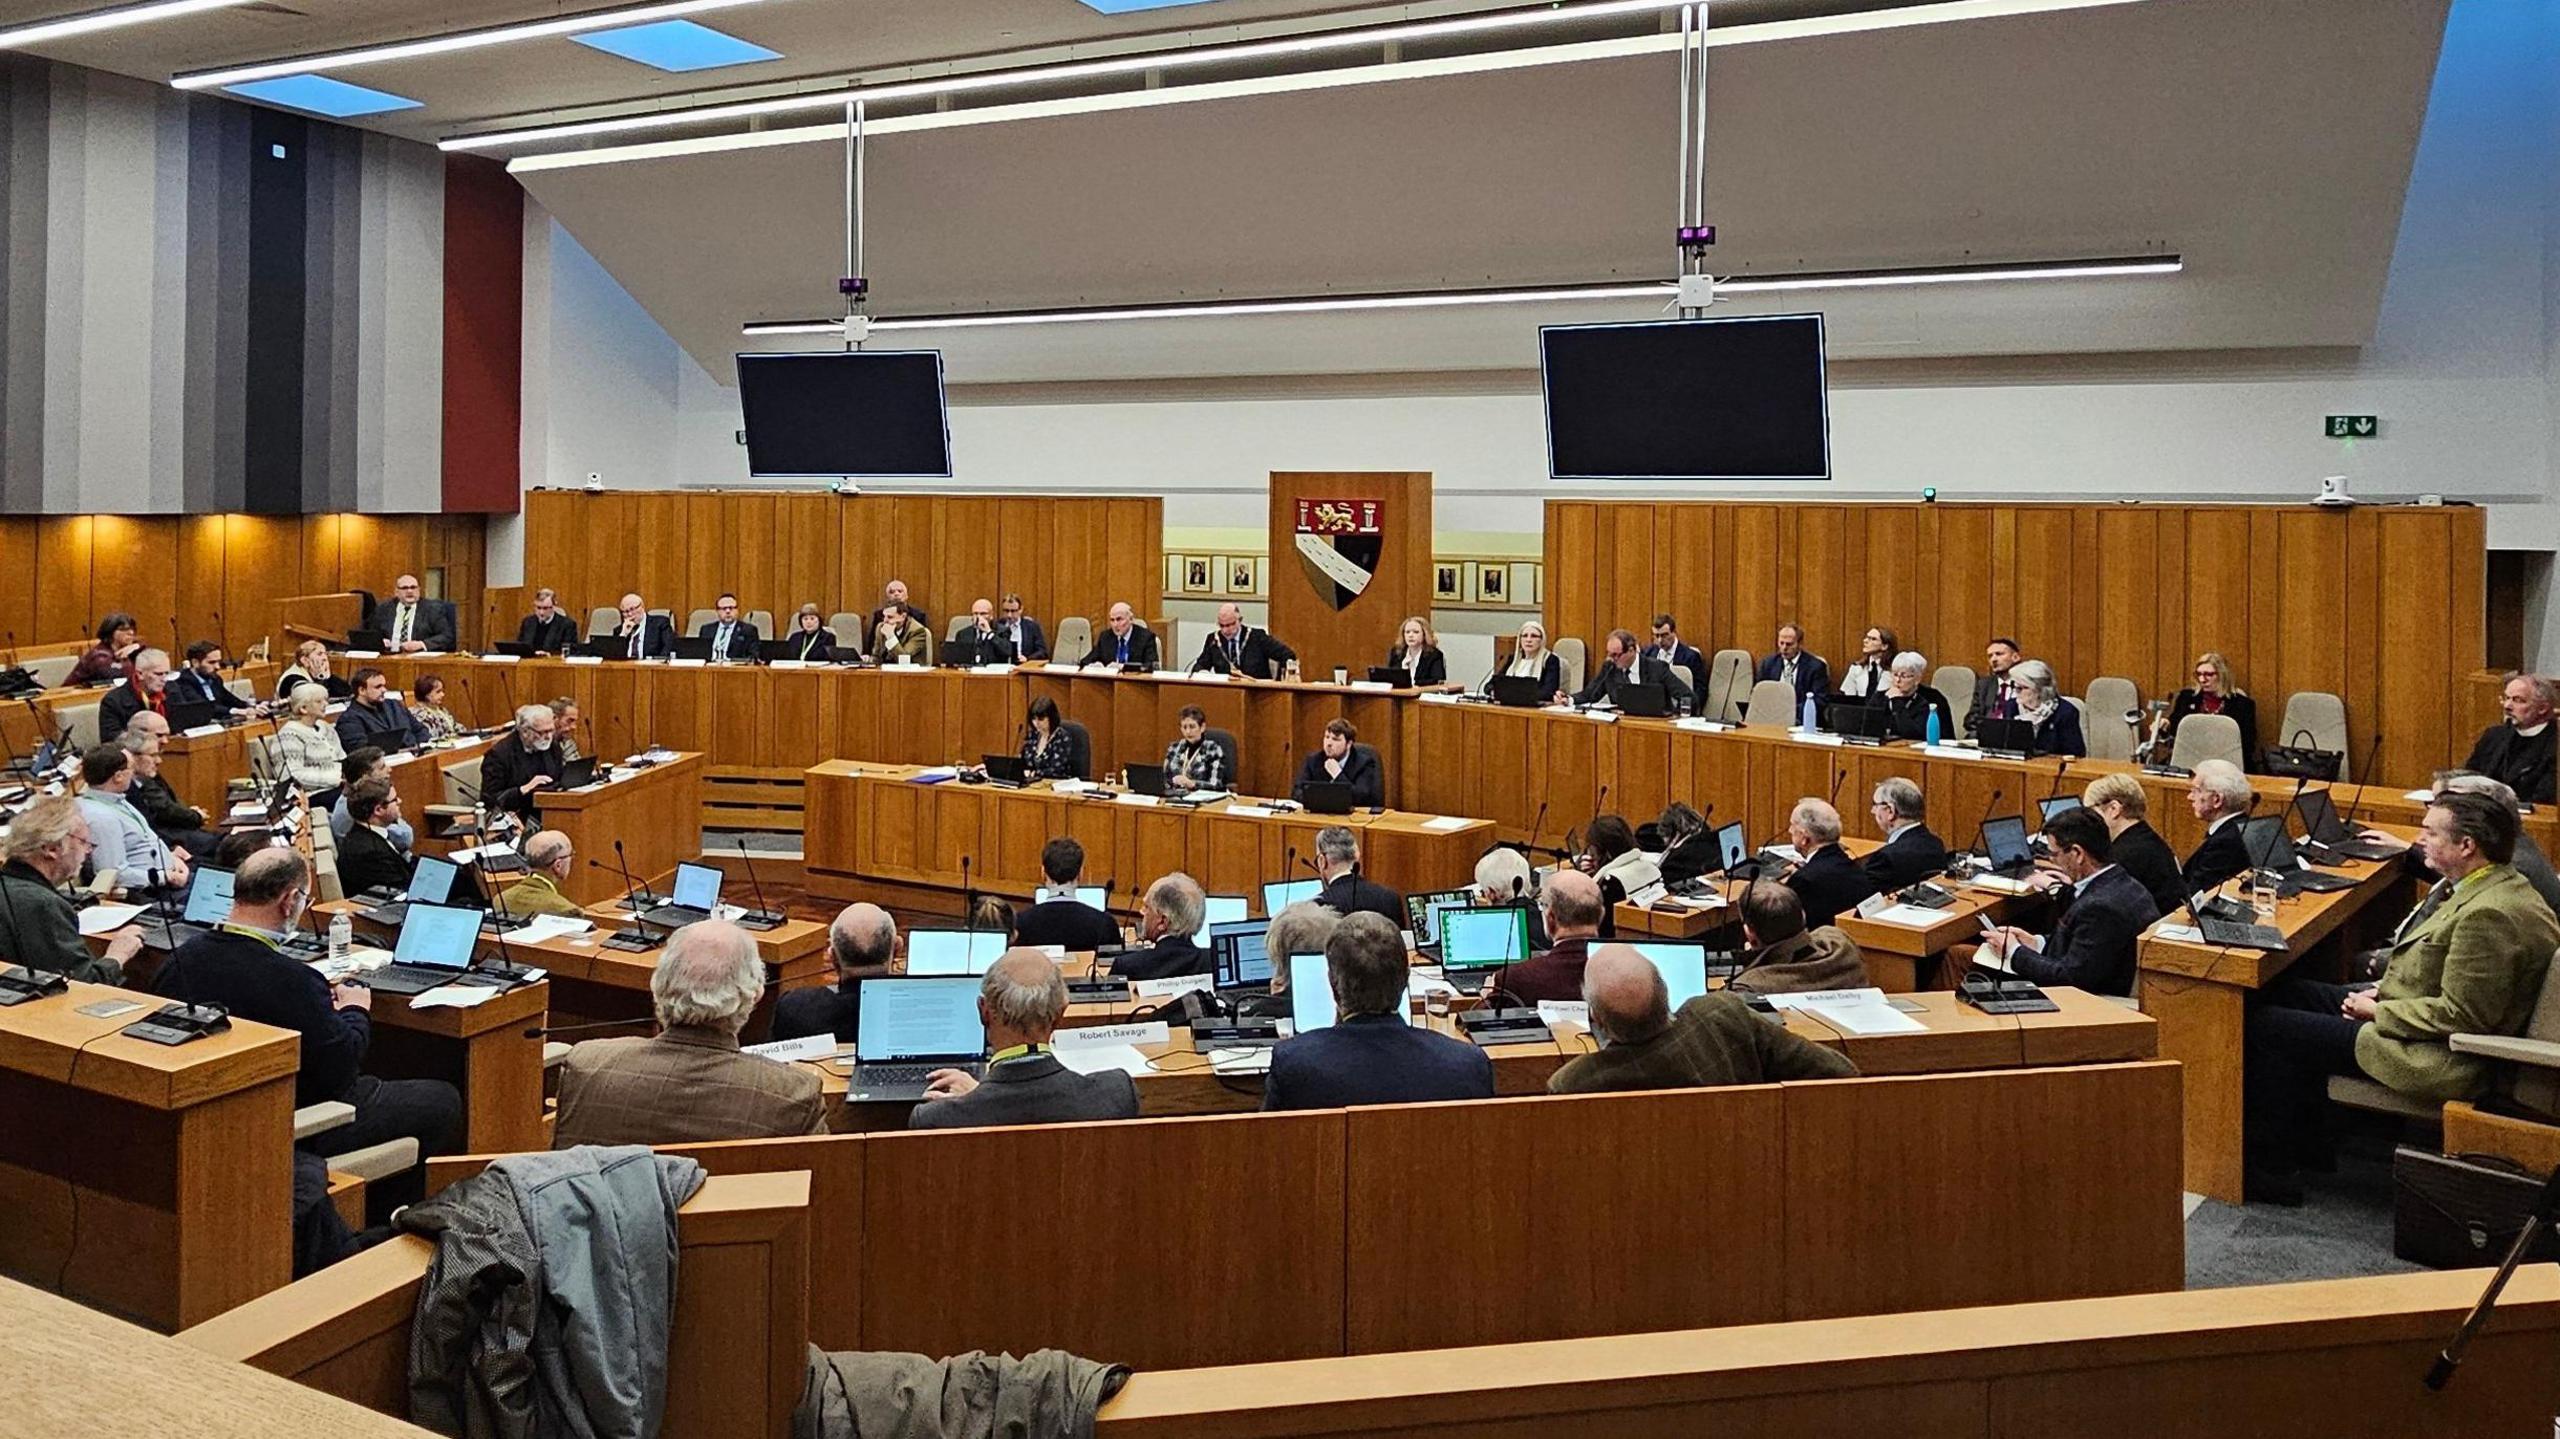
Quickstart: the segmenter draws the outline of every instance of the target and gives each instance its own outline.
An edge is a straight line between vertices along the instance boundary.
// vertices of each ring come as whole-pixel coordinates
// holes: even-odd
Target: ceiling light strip
[[[857,98],[872,103],[977,93],[993,90],[1369,48],[1390,43],[1494,33],[1676,9],[1682,0],[1600,0],[1596,3],[1407,23],[1279,39],[1052,64],[816,92],[450,137],[439,142],[443,150],[469,151],[838,109]],[[1902,29],[1927,25],[2147,3],[2143,0],[1943,0],[1937,4],[1726,27],[1713,33],[1710,44],[1724,46]],[[1677,35],[1640,37],[1641,49],[1675,49]]]
[[[170,19],[245,4],[252,0],[156,0],[152,3],[138,4],[66,16],[0,30],[0,49],[23,48],[81,35]]]
[[[1047,325],[1362,312],[1513,304],[1648,301],[1669,302],[1678,291],[1669,281],[1553,287],[1186,303],[1124,307],[873,319],[871,331],[935,331]],[[1770,295],[1828,290],[2169,276],[2183,272],[2182,256],[2164,256],[1738,278],[1718,283],[1718,296]],[[753,337],[840,334],[841,320],[798,320],[748,323],[741,333]]]
[[[170,82],[181,90],[219,88],[259,79],[348,68],[371,64],[472,50],[502,44],[623,27],[763,3],[767,0],[664,0],[658,3],[616,10],[588,12],[545,20],[262,63],[230,69],[179,75]]]

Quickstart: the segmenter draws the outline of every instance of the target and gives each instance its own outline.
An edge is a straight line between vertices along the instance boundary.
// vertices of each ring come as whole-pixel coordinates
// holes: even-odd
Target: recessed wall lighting
[[[570,37],[577,43],[662,70],[683,73],[781,59],[778,52],[689,20],[676,19],[612,29],[584,32]]]
[[[422,107],[417,100],[316,75],[296,75],[224,87],[228,93],[324,117],[341,119]]]

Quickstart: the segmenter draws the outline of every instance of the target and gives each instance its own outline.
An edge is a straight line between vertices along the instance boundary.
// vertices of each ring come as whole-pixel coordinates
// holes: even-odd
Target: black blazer
[[[1560,657],[1550,650],[1546,655],[1538,676],[1539,693],[1543,700],[1563,690],[1563,681]],[[1509,661],[1497,665],[1479,688],[1481,692],[1490,693],[1492,680],[1509,673]]]
[[[1212,974],[1214,962],[1212,951],[1195,946],[1190,935],[1168,935],[1149,948],[1131,950],[1111,960],[1108,967],[1111,975],[1132,980],[1169,978]]]
[[[578,636],[577,620],[565,612],[556,610],[548,622],[535,615],[528,613],[520,623],[515,643],[548,653],[562,653],[576,643]]]
[[[759,659],[760,632],[755,625],[741,618],[733,623],[732,641],[728,652],[731,658]],[[700,627],[696,638],[705,641],[713,640],[717,635],[718,623],[716,619]]]
[[[2185,903],[2186,894],[2180,865],[2164,839],[2144,821],[2136,821],[2114,839],[2108,860],[2136,879],[2151,896],[2160,913],[2165,915]]]
[[[776,998],[770,1036],[774,1041],[830,1034],[840,1041],[852,1042],[857,1036],[860,985],[858,981],[841,981],[835,986],[806,988],[784,992]]]
[[[551,748],[537,753],[525,749],[520,734],[511,730],[488,749],[482,760],[480,788],[486,803],[493,809],[509,811],[530,819],[535,813],[535,796],[524,793],[522,784],[537,776],[547,776],[556,781],[564,768],[563,754],[556,741]]]
[[[211,703],[220,713],[227,714],[248,707],[249,702],[243,699],[218,678],[209,678],[187,665],[170,678],[166,694],[171,702],[190,703]]]
[[[1415,687],[1443,684],[1447,682],[1446,660],[1443,653],[1437,646],[1425,646],[1418,657],[1410,682]],[[1391,647],[1382,663],[1384,667],[1401,669],[1405,658],[1403,646],[1398,645]]]
[[[352,824],[338,843],[337,862],[341,887],[349,896],[376,889],[394,892],[404,890],[411,879],[412,867],[385,838],[367,824]]]
[[[832,631],[822,626],[815,631],[803,632],[795,626],[779,638],[792,647],[788,658],[818,662],[832,661],[835,656],[836,637]]]
[[[969,1094],[919,1103],[909,1112],[908,1129],[920,1130],[1064,1123],[1136,1118],[1140,1108],[1132,1076],[1115,1069],[1087,1075],[1067,1068],[1051,1054],[1043,1053],[988,1066],[983,1081]]]
[[[2002,718],[1993,712],[2000,700],[2005,677],[1984,672],[1975,683],[1973,708],[1967,719],[1970,734],[1979,735],[1981,722],[1989,718]]]
[[[1840,913],[1854,910],[1857,904],[1877,892],[1876,882],[1836,842],[1818,850],[1792,872],[1785,883],[1797,893],[1805,911],[1808,929],[1832,924]]]
[[[2246,818],[2235,816],[2215,830],[2187,859],[2182,870],[2181,882],[2184,895],[2191,895],[2217,886],[2252,868],[2245,840]]]
[[[1157,636],[1143,624],[1133,623],[1128,638],[1128,654],[1125,663],[1153,668],[1159,667],[1159,645]],[[1095,643],[1079,663],[1085,664],[1122,663],[1119,654],[1119,639],[1106,626],[1096,631]]]
[[[1354,742],[1337,781],[1350,786],[1354,804],[1376,807],[1385,805],[1382,768],[1375,748]],[[1291,797],[1303,804],[1306,790],[1310,784],[1336,781],[1325,770],[1326,758],[1320,749],[1305,756],[1292,788]]]
[[[1884,709],[1889,717],[1889,730],[1892,738],[1904,740],[1923,740],[1926,736],[1928,715],[1933,711],[1938,715],[1941,741],[1950,741],[1957,737],[1951,708],[1943,693],[1924,683],[1911,696],[1897,697],[1885,692],[1870,696],[1866,703],[1871,707]]]
[[[2548,728],[2541,735],[2529,738],[2519,735],[2513,726],[2501,720],[2483,732],[2467,759],[2465,768],[2508,784],[2526,804],[2549,804],[2555,800],[2555,731]]]
[[[1910,830],[1865,856],[1860,866],[1879,892],[1905,888],[1943,872],[1949,860],[1949,853],[1942,840],[1922,824]]]
[[[2260,751],[2254,699],[2244,693],[2224,696],[2223,714],[2234,720],[2239,730],[2245,770],[2256,771]],[[2189,688],[2178,692],[2173,701],[2169,719],[2168,731],[2173,743],[2178,724],[2191,714],[2202,713],[2195,689]]]
[[[1245,624],[1239,628],[1239,660],[1231,668],[1222,636],[1212,627],[1198,656],[1191,665],[1191,670],[1221,673],[1237,672],[1258,679],[1269,679],[1278,676],[1286,664],[1296,658],[1295,651],[1266,631]]]
[[[1831,684],[1827,663],[1820,657],[1808,651],[1800,651],[1794,688],[1796,692],[1795,708],[1800,711],[1803,701],[1809,697],[1819,699],[1829,692]],[[1773,654],[1761,661],[1755,672],[1756,682],[1781,679],[1784,661],[1780,656]]]
[[[2093,993],[2128,996],[2133,992],[2136,953],[2141,933],[2162,915],[2158,906],[2140,882],[2118,866],[2111,866],[2092,879],[2085,891],[2070,900],[2059,925],[2042,951],[2018,950],[2009,961],[2016,973],[2040,985],[2072,985]]]
[[[1017,914],[1016,944],[1028,947],[1059,945],[1071,952],[1087,952],[1122,942],[1117,924],[1107,913],[1069,898],[1048,900],[1028,907]]]
[[[1381,1015],[1350,1016],[1333,1026],[1284,1040],[1273,1052],[1264,1090],[1264,1110],[1283,1110],[1487,1098],[1494,1094],[1491,1059],[1482,1047]]]
[[[641,630],[642,644],[640,658],[667,658],[674,654],[674,634],[671,621],[667,616],[650,614],[645,616]],[[618,624],[591,637],[609,646],[607,657],[627,659],[629,638]]]
[[[450,652],[456,648],[458,631],[455,607],[450,601],[422,598],[417,603],[410,639],[422,644],[429,650]],[[386,645],[391,644],[400,602],[393,598],[378,602],[372,617],[372,628],[383,636]]]
[[[1315,902],[1344,915],[1363,912],[1376,914],[1387,919],[1399,929],[1406,927],[1406,916],[1402,898],[1396,891],[1353,872],[1338,876],[1322,888]]]
[[[2066,700],[2057,700],[2052,713],[2035,728],[2035,744],[2037,752],[2042,755],[2086,757],[2087,747],[2079,710]]]
[[[1678,711],[1691,697],[1687,683],[1664,662],[1640,655],[1633,673],[1604,659],[1576,699],[1577,703],[1590,706],[1605,698],[1618,705],[1620,692],[1632,688],[1656,689],[1663,695],[1667,709]]]
[[[146,707],[142,693],[131,680],[109,689],[100,699],[97,713],[100,744],[111,743],[119,737],[135,715]]]
[[[1665,883],[1675,883],[1700,877],[1717,869],[1722,862],[1713,831],[1704,831],[1666,849],[1659,864],[1661,875]]]

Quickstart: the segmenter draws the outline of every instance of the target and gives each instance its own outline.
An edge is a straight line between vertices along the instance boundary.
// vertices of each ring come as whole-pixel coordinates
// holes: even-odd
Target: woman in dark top
[[[2219,652],[2206,652],[2194,663],[2194,686],[2179,691],[2173,700],[2167,730],[2173,747],[2178,725],[2191,714],[2220,714],[2229,716],[2239,728],[2244,770],[2255,771],[2259,755],[2257,720],[2254,702],[2240,687],[2229,663]]]
[[[2086,757],[2087,747],[2079,711],[2059,694],[2052,672],[2042,661],[2028,660],[2013,665],[2009,677],[2014,688],[2019,717],[2035,725],[2035,752],[2041,755]]]
[[[2116,773],[2100,777],[2085,788],[2081,802],[2105,822],[2113,839],[2108,860],[2145,887],[2164,916],[2187,902],[2180,863],[2163,838],[2147,824],[2147,795],[2139,780],[2132,773]]]
[[[1700,877],[1720,867],[1714,839],[1700,812],[1686,803],[1674,802],[1663,811],[1656,826],[1663,852],[1660,864],[1661,877],[1667,885]]]
[[[802,605],[796,616],[793,632],[785,637],[790,644],[789,658],[814,662],[831,662],[834,657],[835,635],[823,626],[819,609],[814,603]]]
[[[118,612],[105,615],[96,632],[97,644],[80,657],[63,682],[67,686],[120,681],[128,677],[127,666],[132,655],[140,649],[137,621],[131,615]]]
[[[1941,740],[1952,740],[1956,734],[1951,708],[1943,694],[1923,682],[1927,667],[1926,658],[1916,651],[1905,651],[1894,657],[1886,687],[1868,697],[1867,704],[1888,711],[1891,739],[1922,741],[1928,737],[1928,716],[1934,712],[1938,719],[1938,735]]]
[[[1563,684],[1560,657],[1548,647],[1547,636],[1542,623],[1533,619],[1521,623],[1513,656],[1507,663],[1498,666],[1488,678],[1484,688],[1490,694],[1492,678],[1497,676],[1534,677],[1539,681],[1537,694],[1543,699],[1562,692]]]
[[[1407,687],[1425,687],[1446,683],[1446,661],[1425,619],[1419,616],[1409,616],[1401,623],[1398,643],[1388,651],[1385,667],[1401,669],[1405,672],[1401,684]]]
[[[1055,701],[1046,695],[1033,699],[1029,707],[1020,754],[1027,780],[1078,778],[1072,741],[1066,733]]]

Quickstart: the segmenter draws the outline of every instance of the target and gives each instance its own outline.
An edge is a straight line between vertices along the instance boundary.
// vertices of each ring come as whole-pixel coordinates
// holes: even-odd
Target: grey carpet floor
[[[2187,1221],[2187,1287],[2195,1289],[2412,1272],[2420,1268],[2393,1256],[2390,1158],[2397,1131],[2367,1128],[2342,1137],[2336,1173],[2304,1175],[2305,1203],[2297,1209],[2261,1204],[2234,1206],[2205,1198]]]

